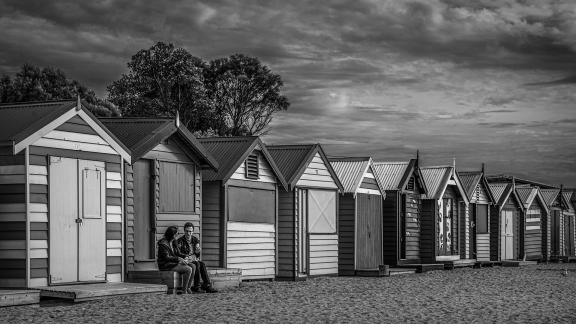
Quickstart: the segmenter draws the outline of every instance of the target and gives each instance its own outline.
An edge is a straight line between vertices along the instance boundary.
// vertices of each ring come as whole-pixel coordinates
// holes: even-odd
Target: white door
[[[502,260],[507,260],[514,259],[513,246],[514,235],[513,226],[513,211],[503,210],[501,220],[501,256]]]
[[[68,283],[82,281],[104,281],[106,268],[105,187],[105,163],[57,157],[51,157],[49,169],[50,217],[49,222],[50,280],[50,284]]]

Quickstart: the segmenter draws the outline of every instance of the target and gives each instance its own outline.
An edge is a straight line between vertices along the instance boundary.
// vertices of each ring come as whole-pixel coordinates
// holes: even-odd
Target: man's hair
[[[194,229],[195,227],[193,223],[191,222],[186,222],[184,225],[184,229],[186,229],[188,227],[192,227]]]

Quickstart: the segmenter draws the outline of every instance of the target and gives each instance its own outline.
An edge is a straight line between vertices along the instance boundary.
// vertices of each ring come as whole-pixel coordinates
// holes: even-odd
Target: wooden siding
[[[490,217],[489,216],[490,244],[490,261],[500,261],[500,222],[501,214],[497,205],[491,205],[489,209]]]
[[[392,266],[396,265],[401,258],[400,243],[401,232],[400,221],[400,214],[399,205],[401,197],[398,191],[388,190],[390,191],[386,191],[386,199],[383,200],[383,245],[384,263]]]
[[[186,153],[174,139],[173,137],[159,144],[152,149],[140,158],[146,159],[163,161],[170,162],[191,163],[195,163],[188,156]]]
[[[542,228],[541,224],[543,213],[540,207],[535,201],[529,209],[528,208],[525,224],[524,249],[525,254],[527,260],[538,260],[542,258]]]
[[[297,276],[298,266],[297,267],[298,253],[299,249],[297,249],[298,235],[298,223],[296,205],[296,196],[294,191],[287,191],[282,188],[279,191],[278,222],[278,277],[285,278],[294,278]]]
[[[55,130],[65,132],[79,133],[82,134],[97,135],[97,132],[90,126],[79,116],[74,116],[66,122],[57,127]]]
[[[437,238],[436,229],[436,222],[437,204],[435,199],[426,199],[422,201],[421,224],[420,249],[420,255],[423,263],[434,263],[436,254],[436,242]]]
[[[476,238],[476,242],[477,250],[476,259],[479,261],[489,261],[490,259],[490,234],[477,234]]]
[[[223,267],[224,239],[222,234],[224,230],[223,213],[222,205],[224,204],[222,194],[223,192],[221,182],[217,181],[203,183],[202,200],[202,258],[206,265],[212,267]]]
[[[227,256],[226,260],[227,268],[238,268],[242,269],[242,275],[243,279],[253,279],[274,278],[276,275],[276,230],[274,224],[267,224],[228,222],[227,227]]]
[[[313,276],[317,275],[338,274],[338,234],[309,234],[309,274]]]
[[[30,186],[29,190],[31,203],[29,212],[30,222],[30,280],[29,287],[44,286],[48,284],[48,247],[49,249],[48,238],[48,180],[47,157],[33,154],[29,155],[29,171]]]
[[[356,199],[356,229],[355,270],[360,269],[377,269],[383,262],[383,255],[382,251],[383,247],[382,235],[383,231],[382,226],[382,200],[380,195],[362,194],[358,193]]]
[[[420,260],[420,253],[421,213],[421,201],[418,194],[412,194],[410,193],[403,196],[404,197],[405,211],[405,228],[406,232],[405,251],[405,260]]]
[[[24,154],[20,154],[16,156],[12,155],[11,148],[3,147],[0,150],[0,287],[7,287],[22,288],[26,287],[26,199],[26,171],[24,158]]]
[[[124,203],[125,215],[126,244],[125,253],[125,260],[127,272],[133,271],[135,266],[135,258],[134,243],[135,239],[134,234],[134,220],[135,216],[134,209],[134,177],[132,164],[124,163],[124,173],[125,199]]]
[[[309,187],[326,188],[337,189],[336,183],[334,181],[327,167],[321,157],[319,153],[316,153],[312,160],[308,165],[295,186],[304,187]]]
[[[39,139],[34,144],[35,146],[46,147],[78,151],[94,152],[106,154],[116,155],[117,153],[103,138],[98,135],[79,133],[69,132],[65,131],[53,130]]]
[[[339,241],[338,268],[338,273],[342,275],[353,275],[355,272],[354,264],[355,256],[354,258],[355,244],[355,220],[356,206],[354,197],[350,194],[346,194],[344,195],[340,195],[339,200],[339,209],[338,223],[339,233],[338,237]]]
[[[252,181],[256,181],[270,183],[276,183],[276,178],[274,174],[272,169],[267,161],[260,152],[259,161],[259,179],[250,179],[246,177],[245,170],[245,165],[244,160],[240,165],[238,169],[232,174],[231,179]]]
[[[488,204],[490,203],[488,195],[484,187],[481,183],[478,183],[474,191],[470,200],[470,203],[477,203]]]

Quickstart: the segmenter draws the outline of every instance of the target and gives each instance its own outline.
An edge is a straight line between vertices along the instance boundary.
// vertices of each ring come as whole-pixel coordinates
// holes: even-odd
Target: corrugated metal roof
[[[540,191],[545,201],[548,206],[551,206],[557,198],[560,192],[560,189],[540,189]]]
[[[407,170],[410,163],[408,162],[374,162],[373,167],[375,175],[379,180],[383,190],[400,190],[401,182]]]
[[[563,192],[562,190],[562,195],[565,200],[565,202],[569,204],[573,204],[576,197],[576,196],[573,191],[568,191],[564,190]]]
[[[259,141],[259,138],[255,136],[248,136],[244,137],[223,137],[201,138],[198,140],[216,160],[219,165],[218,173],[210,170],[203,172],[203,180],[208,181],[223,180],[230,172],[234,172],[236,169],[238,164],[243,161],[242,157],[250,153],[248,150]]]
[[[459,177],[463,187],[469,199],[472,199],[472,195],[474,194],[475,189],[480,181],[482,177],[482,172],[480,171],[466,171],[464,172],[462,171],[457,173]]]
[[[286,180],[291,183],[295,180],[294,178],[300,173],[301,169],[306,167],[305,162],[316,146],[312,144],[305,144],[301,145],[267,145],[266,147],[280,171]]]
[[[509,184],[507,183],[489,183],[489,186],[492,193],[496,202],[500,204],[501,203],[500,201],[506,190]]]
[[[331,165],[339,179],[343,187],[345,193],[354,193],[359,185],[361,180],[364,173],[371,161],[371,158],[367,157],[359,157],[335,158],[330,157],[329,160]]]
[[[67,100],[67,101],[36,102],[32,102],[9,104],[4,104],[0,105],[0,142],[22,140],[15,138],[22,133],[27,133],[31,134],[40,129],[59,116],[59,112],[67,111],[76,105],[76,101]],[[58,116],[50,116],[56,113]]]
[[[428,195],[426,196],[430,199],[439,199],[440,194],[443,192],[451,176],[454,167],[448,166],[439,166],[437,167],[425,167],[421,168],[421,171],[423,178],[428,190]]]
[[[103,124],[119,138],[129,149],[133,150],[137,145],[141,141],[145,138],[156,132],[164,126],[175,122],[171,119],[159,119],[137,118],[100,118]]]
[[[516,191],[516,192],[522,204],[523,204],[525,208],[528,208],[531,204],[533,199],[537,192],[537,188],[530,188],[524,187],[518,188],[517,186]]]

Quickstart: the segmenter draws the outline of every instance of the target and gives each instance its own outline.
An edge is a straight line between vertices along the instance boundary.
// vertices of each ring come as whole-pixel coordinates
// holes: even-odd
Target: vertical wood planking
[[[339,212],[338,223],[339,233],[338,240],[339,238],[338,271],[340,275],[353,275],[355,271],[354,265],[355,255],[354,253],[355,249],[355,221],[356,209],[355,200],[352,194],[345,194],[339,196]]]
[[[296,243],[297,231],[295,226],[296,218],[296,213],[294,201],[295,197],[294,190],[287,191],[282,188],[279,192],[278,219],[278,276],[284,278],[295,278],[297,274],[297,268],[295,261],[297,258],[298,251]]]
[[[400,222],[401,212],[399,202],[401,203],[399,191],[394,190],[386,191],[386,197],[383,201],[383,251],[385,264],[390,265],[396,265],[401,258],[400,244],[402,235],[399,220]]]
[[[202,257],[207,266],[215,267],[219,267],[223,266],[221,256],[223,250],[221,245],[223,241],[222,234],[222,209],[221,184],[219,181],[203,182],[202,201],[202,244],[203,248],[202,253]]]

